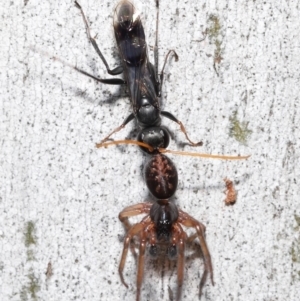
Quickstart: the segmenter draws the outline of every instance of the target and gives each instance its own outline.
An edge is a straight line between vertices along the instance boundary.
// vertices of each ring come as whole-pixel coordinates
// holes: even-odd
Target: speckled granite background
[[[124,232],[117,215],[125,206],[151,199],[143,181],[142,170],[145,157],[134,145],[97,149],[93,146],[123,121],[131,109],[126,89],[99,84],[40,53],[47,52],[103,78],[110,78],[87,38],[82,18],[72,1],[29,1],[5,1],[1,8],[1,59],[0,198],[0,300],[135,300],[136,263],[130,253],[125,268],[125,277],[129,284],[128,290],[119,282],[118,269]],[[207,239],[214,267],[215,286],[206,283],[202,300],[295,301],[300,299],[300,264],[299,113],[300,24],[299,1],[161,1],[159,30],[160,66],[168,49],[176,49],[180,61],[170,60],[166,70],[162,108],[171,112],[184,123],[192,139],[203,141],[204,146],[196,150],[185,145],[184,150],[221,154],[251,154],[250,160],[237,162],[172,156],[179,173],[179,186],[174,200],[181,207],[207,226]],[[117,66],[119,59],[113,35],[112,20],[115,4],[110,1],[81,0],[82,5],[99,45],[111,67]],[[176,290],[176,269],[174,264],[163,260],[156,262],[147,260],[141,300],[171,300]],[[199,281],[204,268],[198,245],[194,243],[187,251],[183,300],[197,300]],[[142,14],[149,47],[154,45],[155,11],[154,1],[134,1]],[[225,207],[224,177],[234,181],[239,196],[235,206]],[[182,150],[185,139],[176,124],[164,119],[164,123],[174,135],[170,149]],[[136,133],[134,122],[115,135],[115,139],[134,138]],[[206,28],[208,34],[204,42],[199,42]],[[148,52],[153,62],[153,51]]]

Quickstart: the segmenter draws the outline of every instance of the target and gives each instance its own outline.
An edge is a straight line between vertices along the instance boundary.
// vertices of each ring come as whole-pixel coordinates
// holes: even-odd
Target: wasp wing
[[[134,114],[136,115],[145,102],[145,101],[150,104],[159,111],[158,92],[158,82],[155,75],[154,67],[149,61],[147,51],[147,45],[145,39],[145,35],[141,20],[132,3],[128,1],[122,1],[116,8],[114,19],[114,27],[116,39],[121,57],[123,62],[125,79],[128,86]]]

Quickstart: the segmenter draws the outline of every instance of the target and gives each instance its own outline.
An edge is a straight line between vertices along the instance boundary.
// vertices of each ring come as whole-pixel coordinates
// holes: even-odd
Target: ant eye
[[[176,245],[171,245],[173,246],[169,246],[167,252],[167,256],[168,254],[169,259],[173,260],[174,259],[177,257],[177,249]]]
[[[156,258],[158,257],[158,249],[156,245],[151,245],[149,249],[149,253],[151,257],[155,259]]]

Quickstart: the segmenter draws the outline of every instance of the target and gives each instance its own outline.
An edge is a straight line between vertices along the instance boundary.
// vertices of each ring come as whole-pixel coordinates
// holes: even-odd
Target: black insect
[[[173,53],[177,61],[178,57],[174,50],[170,50],[166,56],[162,71],[158,77],[158,41],[157,37],[158,29],[158,18],[156,25],[156,38],[154,50],[155,65],[151,64],[148,57],[147,48],[144,31],[140,17],[136,12],[133,4],[126,0],[119,2],[116,8],[114,18],[114,30],[120,56],[122,61],[122,65],[111,70],[108,65],[94,38],[91,35],[87,20],[81,7],[77,1],[75,1],[76,7],[80,9],[86,28],[88,37],[97,53],[106,67],[108,73],[112,75],[124,74],[124,79],[117,78],[105,79],[101,79],[90,74],[74,66],[77,71],[95,80],[104,84],[117,85],[127,85],[132,105],[133,112],[125,119],[123,123],[114,130],[101,141],[102,143],[106,141],[115,133],[119,131],[135,118],[140,128],[144,128],[161,125],[161,116],[166,117],[180,125],[180,129],[185,135],[190,144],[194,146],[202,145],[202,142],[195,143],[191,141],[181,121],[169,112],[160,110],[160,100],[165,66],[169,55]],[[158,17],[158,0],[156,1],[157,11],[157,19]]]

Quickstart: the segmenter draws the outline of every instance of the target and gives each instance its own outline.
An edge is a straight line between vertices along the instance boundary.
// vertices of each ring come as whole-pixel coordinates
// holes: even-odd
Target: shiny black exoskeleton
[[[149,154],[157,153],[158,149],[161,148],[167,148],[169,144],[170,140],[170,136],[168,131],[165,127],[161,126],[160,127],[156,126],[158,127],[150,127],[142,129],[139,133],[137,139],[139,142],[143,142],[153,147],[155,151],[150,151],[148,148],[144,147],[140,147],[143,151]]]
[[[144,31],[139,15],[136,15],[134,6],[129,1],[121,1],[115,10],[114,27],[115,35],[120,54],[121,56],[125,80],[128,87],[133,109],[133,113],[136,117],[139,124],[142,128],[155,125],[160,125],[161,121],[160,116],[160,111],[158,98],[159,90],[159,82],[158,82],[154,67],[149,61],[148,57]]]
[[[178,56],[174,50],[170,50],[166,56],[163,68],[159,76],[158,73],[158,49],[157,40],[158,22],[157,20],[156,40],[154,49],[155,65],[150,63],[148,56],[144,30],[141,21],[140,17],[136,12],[132,3],[126,0],[122,0],[116,7],[113,22],[116,41],[121,59],[122,65],[111,70],[108,65],[95,40],[91,35],[87,21],[79,2],[75,1],[76,7],[80,9],[86,26],[88,37],[97,53],[106,67],[108,74],[115,75],[124,73],[124,80],[119,78],[104,79],[98,78],[74,66],[77,71],[98,81],[105,84],[116,85],[127,85],[132,106],[133,112],[126,117],[123,123],[102,140],[101,143],[105,142],[114,134],[126,126],[126,124],[136,118],[138,126],[142,129],[161,125],[161,115],[179,124],[181,130],[185,135],[190,144],[194,146],[203,144],[201,143],[195,143],[190,140],[182,123],[175,116],[170,113],[160,109],[160,102],[161,92],[164,74],[163,74],[167,59],[172,52],[178,61]],[[158,1],[156,1],[157,7],[158,10]]]
[[[178,209],[174,203],[164,200],[158,200],[157,202],[153,204],[150,210],[150,217],[151,219],[154,223],[156,227],[156,232],[158,241],[169,241],[171,235],[172,229],[173,224],[177,221],[179,215],[178,210]]]

